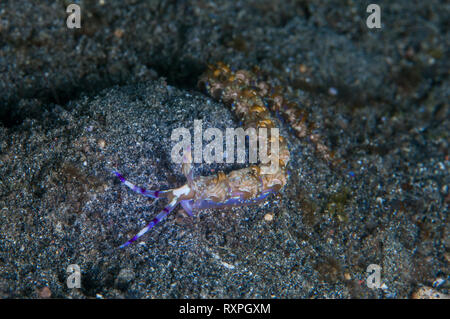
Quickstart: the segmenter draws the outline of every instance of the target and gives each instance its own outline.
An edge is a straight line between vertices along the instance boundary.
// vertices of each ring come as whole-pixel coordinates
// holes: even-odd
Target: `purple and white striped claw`
[[[119,180],[129,188],[135,192],[145,196],[148,197],[157,199],[158,198],[165,197],[162,195],[166,192],[162,191],[147,190],[147,189],[140,187],[139,187],[126,180],[121,174],[116,171],[112,171],[119,179]]]
[[[162,220],[173,210],[178,203],[177,199],[175,198],[172,202],[161,211],[154,219],[137,234],[127,242],[120,246],[120,248],[122,248],[126,247],[138,239],[142,236],[161,221]]]

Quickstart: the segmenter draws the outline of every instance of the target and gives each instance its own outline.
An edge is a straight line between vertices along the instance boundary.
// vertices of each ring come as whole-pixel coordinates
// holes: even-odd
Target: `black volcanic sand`
[[[65,27],[65,0],[33,5],[27,1],[2,1],[0,8],[0,298],[35,298],[47,296],[65,298],[240,298],[410,298],[421,286],[432,286],[437,279],[449,277],[448,169],[449,115],[448,49],[449,45],[449,5],[434,0],[412,4],[408,1],[378,1],[382,9],[382,27],[379,31],[365,27],[367,2],[322,1],[320,5],[307,1],[192,2],[188,1],[104,1],[83,1],[81,30],[70,30]],[[308,112],[310,121],[343,165],[333,167],[319,157],[309,141],[297,139],[285,123],[280,124],[290,146],[289,181],[280,194],[257,206],[202,211],[192,218],[178,208],[138,242],[124,249],[116,248],[140,230],[164,205],[163,201],[154,203],[122,186],[110,171],[116,168],[134,183],[160,190],[180,186],[185,182],[178,164],[171,162],[171,132],[178,127],[193,129],[193,120],[202,119],[204,128],[239,127],[239,122],[227,107],[205,95],[195,84],[207,65],[222,60],[236,68],[250,69],[256,66],[269,83],[286,87],[288,96]],[[366,284],[368,265],[380,264],[383,289],[369,289]],[[81,289],[68,289],[66,268],[72,263],[81,266]],[[194,173],[206,175],[222,170],[228,171],[240,165],[196,164]],[[445,281],[436,290],[449,294],[449,284]]]

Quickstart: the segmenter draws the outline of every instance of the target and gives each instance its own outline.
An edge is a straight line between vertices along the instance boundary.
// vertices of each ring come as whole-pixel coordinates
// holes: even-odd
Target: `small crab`
[[[119,172],[113,172],[124,184],[132,190],[145,196],[156,199],[167,198],[169,203],[153,220],[136,235],[120,247],[125,247],[138,239],[163,219],[180,203],[187,213],[191,215],[196,211],[208,208],[249,205],[259,203],[265,199],[269,194],[277,192],[284,187],[287,181],[287,167],[290,157],[287,141],[279,135],[279,152],[271,152],[270,156],[278,162],[277,169],[268,173],[264,164],[254,165],[227,173],[220,172],[216,175],[193,178],[191,167],[192,158],[189,150],[184,154],[182,170],[187,180],[186,184],[178,188],[163,191],[147,190],[137,186],[126,180]],[[305,113],[283,97],[281,93],[260,80],[256,74],[245,70],[234,71],[226,64],[220,62],[215,65],[210,65],[207,71],[200,77],[199,86],[203,87],[210,95],[228,105],[243,124],[244,128],[275,128],[274,121],[270,115],[270,111],[283,116],[295,131],[299,138],[308,137],[322,156],[328,161],[332,159],[332,154],[322,142],[317,134],[313,134],[308,127]],[[277,137],[270,136],[273,142]]]

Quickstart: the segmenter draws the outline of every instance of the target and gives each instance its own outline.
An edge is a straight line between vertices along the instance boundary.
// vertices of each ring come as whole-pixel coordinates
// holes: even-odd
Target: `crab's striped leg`
[[[168,192],[166,191],[160,191],[148,190],[144,188],[135,185],[125,179],[121,174],[116,171],[112,171],[119,179],[119,180],[129,188],[135,192],[147,197],[158,199],[158,198],[167,197],[164,195]]]
[[[142,236],[161,221],[162,220],[176,207],[178,203],[178,199],[174,198],[171,203],[162,210],[153,220],[142,229],[132,238],[125,243],[120,246],[120,248],[122,248],[126,247],[138,239]]]

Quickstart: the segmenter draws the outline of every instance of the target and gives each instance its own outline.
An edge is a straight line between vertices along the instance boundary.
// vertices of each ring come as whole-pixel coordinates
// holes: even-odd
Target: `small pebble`
[[[307,68],[306,65],[302,64],[300,64],[299,69],[300,72],[303,73],[307,72]]]
[[[135,277],[135,274],[132,269],[125,268],[120,271],[117,277],[116,282],[117,287],[121,290],[126,290],[131,284]]]
[[[333,96],[336,96],[338,94],[338,90],[336,88],[332,87],[330,87],[328,91],[329,94]]]
[[[51,297],[51,290],[46,286],[42,288],[38,291],[38,294],[41,299],[42,298],[46,299]]]
[[[100,148],[103,149],[104,149],[106,145],[106,141],[104,139],[100,138],[101,139],[98,139],[97,143]]]
[[[117,28],[114,32],[114,36],[118,38],[121,38],[123,36],[124,32],[124,30],[120,28]]]
[[[268,215],[267,213],[264,217],[265,221],[269,222],[273,220],[273,214],[268,213]]]
[[[420,288],[416,291],[416,292],[412,294],[412,298],[415,299],[449,299],[450,297],[450,296],[443,293],[441,293],[429,287],[425,286]]]

